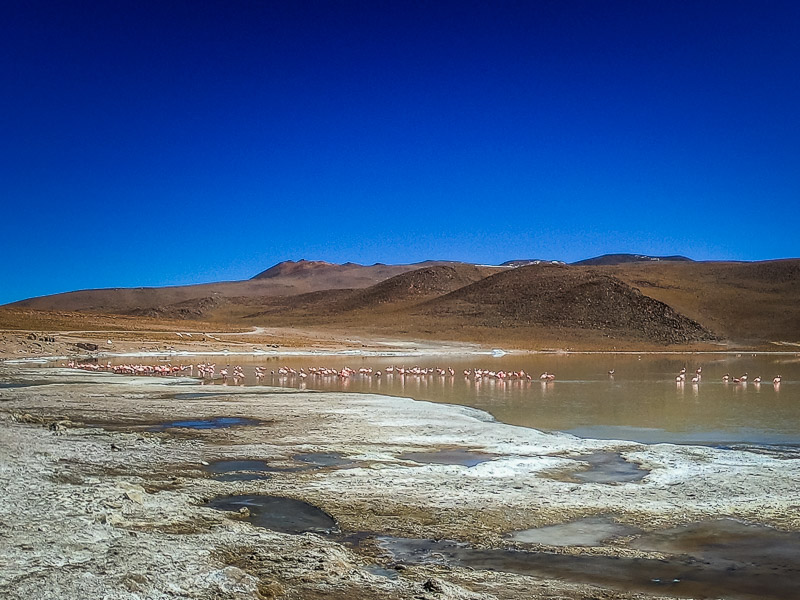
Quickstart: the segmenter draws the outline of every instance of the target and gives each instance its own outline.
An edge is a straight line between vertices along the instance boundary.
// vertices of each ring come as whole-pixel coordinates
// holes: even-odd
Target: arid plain
[[[36,361],[55,356],[101,363],[112,353],[179,364],[255,352],[273,357],[301,353],[365,356],[486,356],[494,347],[512,352],[800,352],[800,260],[710,264],[678,260],[628,262],[606,259],[583,265],[533,264],[511,268],[447,263],[367,267],[306,261],[283,263],[247,281],[180,288],[84,291],[31,300],[0,308],[2,354],[0,400],[3,503],[0,509],[0,589],[7,598],[81,597],[150,598],[789,598],[800,594],[800,580],[793,562],[799,547],[799,463],[791,449],[753,450],[581,438],[499,423],[471,408],[386,396],[255,386],[203,385],[189,377],[134,377],[75,369],[38,367]],[[333,521],[311,526],[299,517],[297,504],[273,510],[294,526],[269,521],[259,497],[306,502],[312,515]],[[793,382],[785,380],[783,394],[795,393]],[[233,497],[226,511],[213,503]],[[598,469],[610,477],[591,478]]]

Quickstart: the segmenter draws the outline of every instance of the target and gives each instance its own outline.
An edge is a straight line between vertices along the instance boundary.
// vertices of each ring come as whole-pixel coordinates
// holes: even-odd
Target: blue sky
[[[440,258],[492,264],[523,257],[575,261],[604,253],[682,254],[700,260],[757,260],[799,256],[797,228],[800,196],[800,3],[792,1],[527,1],[519,2],[427,1],[97,1],[11,0],[0,7],[0,110],[0,190],[3,200],[0,302],[81,288],[170,285],[246,278],[285,259],[401,263]]]

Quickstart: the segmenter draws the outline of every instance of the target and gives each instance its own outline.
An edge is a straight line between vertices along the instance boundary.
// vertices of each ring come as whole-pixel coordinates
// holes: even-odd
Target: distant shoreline
[[[199,357],[206,356],[254,357],[278,358],[283,357],[368,357],[381,358],[406,357],[467,356],[485,356],[492,357],[492,351],[451,351],[447,352],[429,351],[340,351],[290,350],[273,352],[198,351],[135,352],[57,355],[29,357],[0,357],[0,363],[11,364],[37,364],[72,358],[85,358],[92,359],[115,358]],[[688,350],[654,351],[650,350],[644,351],[538,350],[509,350],[504,354],[517,356],[532,355],[671,355],[723,355],[732,356],[743,355],[792,356],[800,354],[800,349],[796,351],[768,351],[756,350],[734,351],[704,351]]]

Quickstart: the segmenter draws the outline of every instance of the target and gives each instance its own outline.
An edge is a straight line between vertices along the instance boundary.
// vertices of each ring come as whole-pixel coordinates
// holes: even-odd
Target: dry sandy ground
[[[437,354],[487,352],[492,349],[474,343],[403,339],[392,339],[373,336],[362,336],[342,331],[307,330],[298,328],[276,328],[254,327],[236,331],[217,332],[210,329],[204,331],[124,330],[97,329],[93,330],[61,330],[53,332],[34,330],[0,330],[0,360],[44,360],[54,357],[83,356],[102,357],[107,354],[119,355],[186,354],[210,355],[243,353],[250,355],[254,353],[264,356],[274,356],[298,353],[362,352],[366,354],[417,353]],[[93,352],[77,344],[97,347]]]
[[[5,364],[0,369],[0,490],[0,597],[9,599],[58,598],[391,598],[449,599],[464,598],[661,598],[657,590],[598,587],[592,579],[527,576],[434,563],[401,567],[391,579],[375,567],[395,568],[394,560],[376,542],[375,535],[459,540],[483,549],[520,547],[507,537],[510,531],[568,522],[589,515],[611,515],[615,522],[649,531],[708,519],[731,517],[788,531],[800,531],[800,461],[714,448],[585,440],[496,423],[474,409],[379,396],[297,391],[254,387],[209,389],[186,379],[135,378]],[[337,536],[284,534],[253,526],[244,516],[203,506],[207,500],[221,495],[258,493],[305,500],[333,515],[343,535],[358,534],[358,548]],[[277,468],[297,467],[297,453],[338,453],[347,464],[272,472],[266,480],[218,481],[204,471],[204,464],[223,459],[259,459]],[[614,452],[650,471],[642,481],[615,484],[577,482],[571,475],[586,467],[581,458],[598,451]],[[528,547],[553,553],[660,559],[662,554],[637,550],[622,538],[597,547]],[[478,451],[493,458],[475,466],[419,463],[404,457],[405,452],[434,452],[442,449]],[[167,420],[241,416],[259,424],[211,430],[153,429]]]

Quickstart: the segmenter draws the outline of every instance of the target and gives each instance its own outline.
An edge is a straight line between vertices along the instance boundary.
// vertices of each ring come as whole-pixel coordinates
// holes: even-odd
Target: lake
[[[582,437],[631,440],[647,443],[669,442],[720,445],[772,445],[800,447],[800,355],[796,354],[590,354],[510,354],[497,358],[486,355],[376,357],[372,356],[312,356],[270,357],[256,356],[170,357],[172,364],[215,362],[218,379],[211,385],[222,387],[218,371],[241,364],[247,377],[241,385],[257,385],[254,369],[257,365],[267,369],[262,384],[301,389],[385,394],[435,402],[458,404],[482,409],[501,422],[548,431],[563,431]],[[525,371],[532,379],[464,376],[464,370],[477,369],[511,372]],[[302,379],[298,373],[321,367],[334,369],[353,368],[357,372],[348,377],[310,375]],[[455,374],[399,375],[397,369],[452,368]],[[142,362],[165,364],[164,359],[112,358],[111,363]],[[555,379],[547,384],[538,379],[543,372],[554,373]],[[675,377],[685,366],[687,381],[677,385]],[[695,385],[690,381],[697,368],[702,368],[701,381]],[[732,379],[748,373],[748,383],[732,383]],[[280,374],[280,367],[296,370],[298,374]],[[773,386],[772,379],[781,374],[782,384]],[[731,383],[721,381],[724,374],[730,373]],[[373,369],[371,374],[357,373],[361,369]],[[760,375],[763,383],[752,383]],[[391,375],[386,368],[397,367]]]

